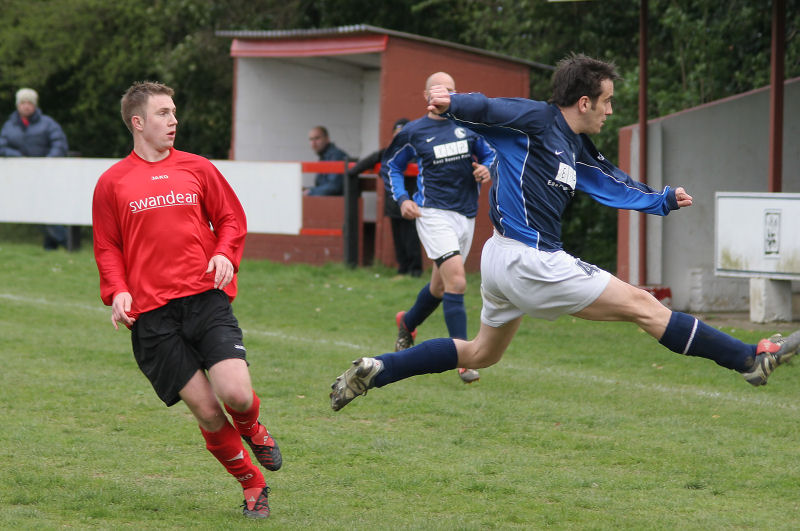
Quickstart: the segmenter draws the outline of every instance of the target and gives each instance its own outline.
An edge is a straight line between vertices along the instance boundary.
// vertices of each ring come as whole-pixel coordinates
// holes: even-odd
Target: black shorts
[[[132,343],[134,356],[140,369],[150,381],[160,399],[169,407],[180,401],[179,392],[199,370],[206,370],[219,361],[233,358],[246,360],[246,351],[243,343],[242,332],[234,315],[227,294],[220,290],[216,289],[198,294],[173,300],[161,307],[141,314],[132,327]]]

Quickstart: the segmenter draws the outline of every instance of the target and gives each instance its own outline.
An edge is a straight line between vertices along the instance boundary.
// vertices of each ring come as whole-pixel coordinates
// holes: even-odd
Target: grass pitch
[[[501,363],[481,372],[481,381],[468,387],[453,373],[417,377],[373,390],[335,414],[329,407],[329,385],[354,357],[387,352],[394,345],[394,313],[409,306],[425,280],[393,277],[390,269],[290,266],[246,260],[241,267],[240,294],[233,306],[244,332],[254,385],[262,400],[262,419],[282,446],[284,469],[267,475],[273,516],[262,522],[244,521],[238,506],[242,500],[238,485],[205,449],[195,422],[182,403],[168,409],[160,403],[132,358],[128,331],[114,331],[99,299],[96,270],[90,250],[46,252],[32,244],[0,242],[0,425],[0,529],[223,529],[258,526],[286,529],[796,529],[800,523],[798,492],[800,473],[797,426],[800,421],[800,373],[796,363],[779,368],[765,388],[752,388],[739,376],[708,361],[672,354],[632,325],[560,319],[553,323],[526,319]],[[466,301],[471,334],[477,331],[480,305],[478,276],[470,276]],[[447,334],[439,310],[419,330],[418,341]],[[768,333],[738,328],[733,335],[752,343]]]

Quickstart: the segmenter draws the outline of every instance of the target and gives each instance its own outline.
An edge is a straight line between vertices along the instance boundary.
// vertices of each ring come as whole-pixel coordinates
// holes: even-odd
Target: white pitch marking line
[[[62,308],[68,307],[88,311],[108,312],[111,309],[101,306],[96,306],[71,302],[61,302],[53,301],[41,298],[32,298],[6,293],[0,293],[0,299],[4,299],[20,303],[47,306],[54,306]]]
[[[644,384],[622,380],[607,378],[584,372],[555,370],[549,367],[535,368],[535,372],[547,372],[565,380],[574,379],[606,385],[610,387],[624,387],[665,394],[671,396],[692,396],[709,399],[740,403],[748,405],[758,405],[771,408],[796,411],[800,410],[800,406],[790,403],[777,402],[774,397],[766,396],[739,395],[728,392],[710,391],[697,388],[676,387],[660,384]],[[511,367],[515,370],[525,370],[525,368],[517,367]]]
[[[93,311],[106,313],[111,311],[110,307],[102,306],[95,306],[71,302],[60,302],[39,298],[26,297],[8,293],[0,293],[0,299],[8,300],[19,303],[45,306],[66,307],[89,311]],[[334,345],[350,349],[368,351],[367,347],[348,342],[335,340],[331,341],[287,335],[281,332],[268,331],[253,329],[242,329],[245,334],[250,334],[267,336],[295,342],[305,342],[319,344]]]
[[[245,335],[250,334],[274,337],[285,340],[297,342],[304,342],[317,344],[334,345],[350,349],[367,351],[367,347],[343,341],[333,340],[324,340],[288,335],[281,332],[258,330],[247,328],[249,329],[241,329]]]
[[[791,403],[783,403],[775,401],[773,397],[749,396],[692,388],[679,388],[659,384],[651,385],[606,378],[591,374],[574,371],[559,371],[546,367],[534,369],[537,372],[547,372],[564,379],[576,379],[616,387],[620,385],[641,390],[666,394],[671,396],[682,395],[688,395],[710,399],[741,403],[750,405],[754,404],[779,409],[797,411],[800,407]],[[294,336],[280,332],[250,329],[242,329],[245,334],[252,334],[278,338],[283,340],[326,345],[333,345],[354,350],[369,351],[368,347],[343,341],[333,340],[333,341]],[[87,311],[100,312],[109,312],[109,308],[76,303],[51,301],[43,298],[32,298],[6,293],[0,293],[0,298],[20,303],[47,306],[70,307]],[[504,363],[504,367],[519,370],[525,370],[525,368],[512,366]]]

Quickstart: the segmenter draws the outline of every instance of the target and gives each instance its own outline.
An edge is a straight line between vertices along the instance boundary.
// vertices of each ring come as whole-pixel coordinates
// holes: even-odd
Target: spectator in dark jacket
[[[329,135],[327,129],[322,126],[316,126],[309,133],[309,140],[311,148],[317,153],[320,161],[348,161],[348,155],[329,140]],[[317,173],[315,180],[315,186],[304,191],[305,195],[318,196],[342,196],[344,192],[343,174],[329,173]]]
[[[43,114],[38,107],[38,95],[35,90],[28,88],[22,88],[16,92],[16,104],[17,110],[12,113],[0,131],[0,156],[9,157],[67,157],[68,146],[67,139],[60,125],[52,117]],[[48,225],[43,228],[44,234],[44,248],[49,249],[57,249],[59,245],[67,246],[67,230],[65,226]]]
[[[66,137],[60,125],[51,117],[42,113],[38,106],[38,95],[33,89],[23,88],[16,93],[16,102],[17,110],[11,114],[0,131],[0,156],[13,157],[63,157],[67,155],[68,145]]]
[[[415,220],[408,220],[402,217],[399,207],[384,185],[385,200],[384,205],[384,215],[390,217],[396,259],[398,264],[398,274],[419,277],[422,272],[422,259],[419,239],[416,230]],[[377,163],[381,163],[385,148],[381,148],[377,151],[360,159],[357,164],[348,170],[348,175],[354,177],[373,169]],[[416,177],[410,177],[406,179],[405,185],[410,194],[416,193]],[[395,123],[392,130],[393,138],[409,120],[405,118],[400,118]]]
[[[390,218],[396,258],[398,262],[398,274],[404,275],[409,274],[414,277],[420,277],[422,272],[422,259],[419,239],[417,233],[415,220],[410,220],[403,218],[399,206],[394,200],[391,193],[384,187],[385,200],[384,205],[384,214]],[[405,181],[406,190],[413,196],[417,189],[416,177],[408,177]],[[404,117],[395,122],[393,130],[393,137],[410,121]],[[381,159],[382,157],[385,150],[381,150]]]

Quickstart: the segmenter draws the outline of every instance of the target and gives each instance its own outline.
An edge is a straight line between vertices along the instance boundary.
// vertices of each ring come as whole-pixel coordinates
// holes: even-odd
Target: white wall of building
[[[378,69],[364,68],[328,57],[305,58],[238,58],[234,118],[234,156],[236,160],[258,160],[291,161],[316,160],[316,154],[311,150],[307,139],[309,130],[316,125],[324,125],[329,131],[331,140],[355,159],[378,148],[379,96],[379,73]]]
[[[380,71],[376,69],[374,70],[364,70],[362,80],[362,104],[360,138],[360,152],[352,151],[348,152],[351,156],[359,158],[370,154],[379,149],[380,89]]]
[[[678,310],[698,312],[731,310],[744,311],[748,309],[748,280],[714,276],[714,241],[715,195],[717,191],[767,192],[769,151],[769,91],[760,90],[651,121],[648,128],[648,181],[653,187],[684,186],[694,199],[694,206],[671,213],[667,218],[647,217],[648,243],[648,283],[670,286],[672,293],[672,307]],[[783,192],[800,192],[800,121],[794,118],[800,115],[800,80],[785,85],[784,105]],[[638,159],[638,134],[634,128],[630,154],[633,177],[637,177]],[[631,252],[631,272],[635,272],[637,252]],[[636,228],[634,220],[628,229],[633,239]]]

